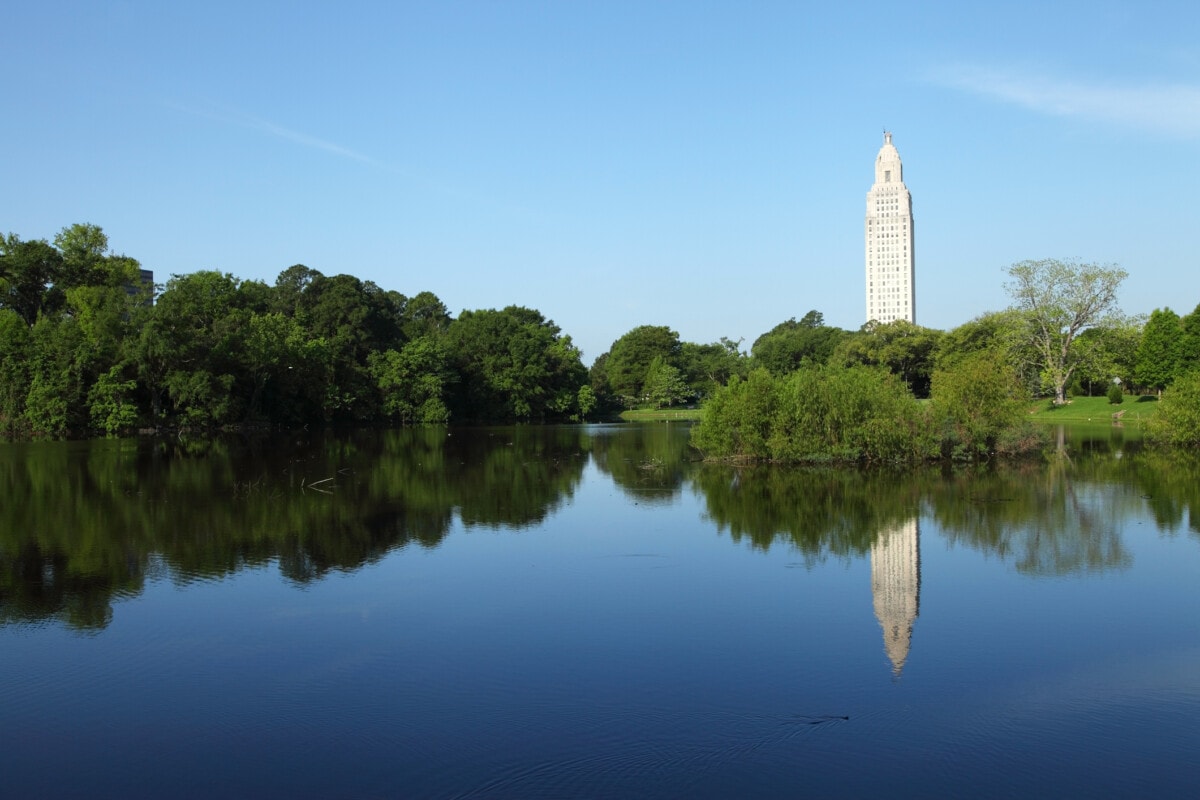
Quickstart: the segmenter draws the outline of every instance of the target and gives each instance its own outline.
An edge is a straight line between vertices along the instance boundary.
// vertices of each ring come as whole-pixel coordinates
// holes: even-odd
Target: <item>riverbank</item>
[[[1106,397],[1074,397],[1064,406],[1055,407],[1050,400],[1040,400],[1029,408],[1029,419],[1036,422],[1061,423],[1120,421],[1124,423],[1142,423],[1155,416],[1158,409],[1158,398],[1152,395],[1139,396],[1127,396],[1122,404],[1111,404]]]
[[[620,417],[623,421],[639,422],[654,421],[698,421],[701,417],[701,410],[697,408],[687,408],[683,409],[646,409],[628,410],[621,412]]]

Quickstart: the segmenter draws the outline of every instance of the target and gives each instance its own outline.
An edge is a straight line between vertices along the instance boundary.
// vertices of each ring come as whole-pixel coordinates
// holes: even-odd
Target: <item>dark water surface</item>
[[[993,469],[878,472],[704,466],[691,460],[685,426],[662,424],[321,434],[197,445],[119,442],[0,444],[0,797],[649,797],[1193,797],[1200,778],[1200,461],[1152,453],[1122,428],[1068,432],[1045,462]]]

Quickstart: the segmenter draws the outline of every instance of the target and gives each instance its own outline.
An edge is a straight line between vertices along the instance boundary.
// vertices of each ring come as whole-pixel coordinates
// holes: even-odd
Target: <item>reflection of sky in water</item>
[[[141,593],[117,600],[108,627],[85,636],[54,626],[1,628],[0,725],[10,733],[2,795],[93,793],[98,787],[129,796],[593,796],[899,795],[1046,796],[1150,793],[1179,796],[1192,786],[1200,728],[1200,650],[1194,601],[1200,542],[1186,533],[1161,534],[1145,511],[1107,517],[1128,556],[1117,569],[1071,570],[1052,576],[1020,571],[1020,558],[945,532],[926,510],[920,516],[920,606],[901,675],[894,675],[873,595],[870,555],[804,558],[784,541],[765,549],[734,539],[708,519],[707,497],[688,484],[668,503],[643,504],[593,463],[569,496],[537,525],[504,530],[454,521],[435,550],[408,543],[351,572],[332,571],[305,585],[281,579],[277,563],[187,585],[153,575]],[[1106,489],[1080,485],[1082,503],[1104,510]]]

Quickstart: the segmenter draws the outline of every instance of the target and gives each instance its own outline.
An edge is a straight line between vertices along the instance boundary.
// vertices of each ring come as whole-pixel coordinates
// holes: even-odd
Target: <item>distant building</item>
[[[867,206],[865,227],[866,293],[866,320],[884,323],[903,320],[915,323],[915,261],[911,196],[903,181],[901,159],[892,142],[892,133],[884,132],[884,143],[875,160],[875,180],[867,195]]]
[[[145,305],[152,305],[154,298],[154,277],[153,270],[139,269],[139,273],[138,282],[131,284],[127,284],[125,288],[127,294],[132,297],[140,294],[145,297]]]

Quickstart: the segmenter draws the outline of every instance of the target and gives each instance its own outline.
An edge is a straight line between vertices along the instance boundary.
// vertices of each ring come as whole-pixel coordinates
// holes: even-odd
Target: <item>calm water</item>
[[[426,430],[226,442],[208,446],[122,442],[0,445],[0,797],[886,797],[1193,797],[1200,767],[1200,462],[1146,452],[1130,430],[1069,431],[1045,462],[1001,469],[883,473],[704,466],[691,461],[682,425]]]

